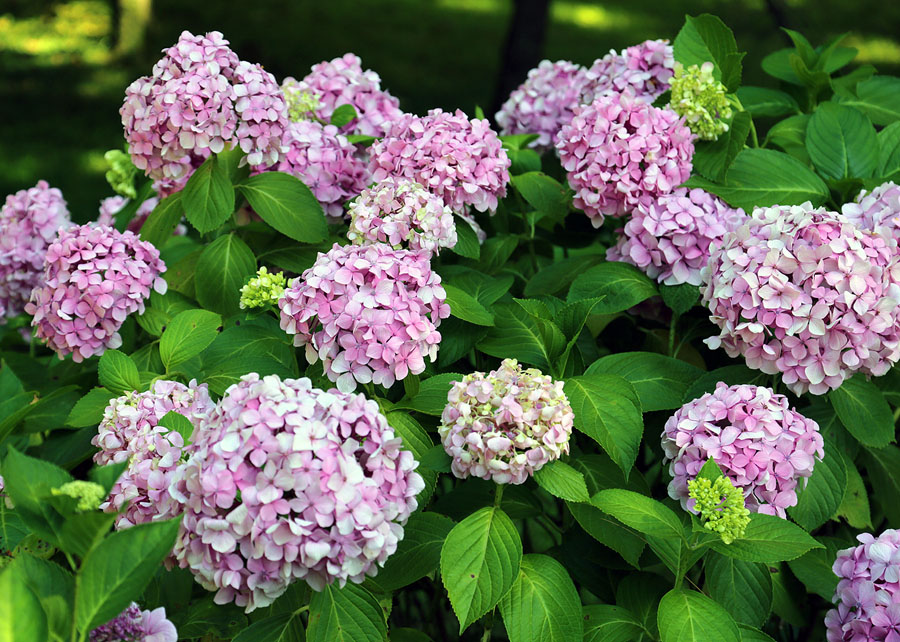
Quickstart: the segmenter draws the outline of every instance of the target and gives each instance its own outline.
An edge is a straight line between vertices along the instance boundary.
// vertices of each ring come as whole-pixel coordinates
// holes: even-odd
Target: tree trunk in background
[[[493,103],[487,116],[492,119],[512,90],[524,81],[528,71],[537,65],[541,59],[548,19],[550,0],[514,0],[514,8],[503,52],[500,70],[497,81]]]
[[[152,0],[114,0],[113,19],[114,45],[114,54],[118,56],[127,56],[136,54],[140,51],[144,43],[147,27],[150,19],[152,7]]]

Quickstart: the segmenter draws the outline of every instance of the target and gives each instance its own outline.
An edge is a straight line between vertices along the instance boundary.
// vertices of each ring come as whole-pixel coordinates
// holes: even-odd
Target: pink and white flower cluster
[[[719,198],[703,190],[679,188],[671,193],[639,204],[619,234],[618,243],[607,251],[606,260],[630,263],[642,269],[648,276],[668,285],[686,284],[701,285],[701,270],[706,266],[712,251],[721,243],[726,232],[735,230],[747,218],[743,210],[731,208]]]
[[[430,254],[437,254],[442,247],[452,248],[456,245],[457,237],[453,213],[441,198],[429,192],[419,184],[407,179],[388,177],[360,194],[349,207],[351,221],[347,236],[350,241],[357,244],[376,243],[385,243],[396,249],[422,250]]]
[[[470,206],[481,212],[497,210],[498,199],[505,196],[511,162],[499,138],[486,119],[469,119],[464,112],[447,113],[440,109],[433,109],[424,118],[406,113],[391,120],[383,138],[370,147],[370,169],[373,180],[380,181],[390,176],[403,177],[415,181],[433,193],[443,198],[445,204],[458,213]]]
[[[605,56],[595,61],[585,74],[580,101],[584,104],[590,104],[600,96],[612,94],[629,94],[639,101],[650,103],[670,88],[670,82],[674,75],[675,62],[673,48],[666,40],[648,40],[627,48],[619,53],[611,51]]]
[[[833,565],[833,572],[840,578],[833,599],[836,607],[826,614],[827,642],[895,642],[900,639],[900,532],[889,528],[876,538],[867,532],[856,536],[860,544],[840,551]]]
[[[0,324],[5,323],[7,319],[22,313],[33,289],[40,284],[41,271],[47,249],[61,228],[70,225],[70,216],[60,189],[50,187],[46,181],[40,180],[35,187],[8,195],[0,213]]]
[[[552,148],[557,135],[561,128],[572,119],[574,109],[580,102],[579,98],[586,79],[586,70],[578,64],[563,60],[554,62],[542,60],[537,67],[529,71],[526,81],[512,92],[495,117],[502,134],[538,134],[538,138],[528,145],[543,150]]]
[[[574,203],[589,216],[594,227],[600,227],[606,215],[619,216],[670,192],[690,177],[694,150],[692,133],[675,113],[668,109],[658,109],[625,94],[603,95],[588,106],[575,108],[573,119],[561,129],[556,145],[562,165],[566,171],[569,184],[575,192]]]
[[[109,512],[120,512],[128,503],[128,507],[116,517],[115,528],[120,529],[159,519],[165,519],[177,515],[180,507],[171,500],[168,489],[185,447],[184,437],[179,433],[158,424],[170,410],[181,414],[195,424],[213,408],[206,385],[191,381],[188,385],[166,380],[157,380],[150,391],[129,393],[112,400],[104,412],[103,418],[91,443],[100,450],[94,456],[94,461],[99,465],[128,462],[128,466],[114,485],[107,500],[100,508]]]
[[[554,381],[536,369],[524,369],[513,359],[505,359],[498,369],[487,374],[475,372],[452,384],[439,428],[443,446],[452,459],[451,467],[454,475],[460,478],[478,477],[502,484],[521,484],[546,464],[569,452],[569,443],[574,421],[574,413],[563,390],[564,381]]]
[[[744,355],[748,366],[769,374],[782,373],[783,382],[798,395],[808,391],[819,395],[840,386],[843,381],[858,372],[875,376],[883,375],[900,357],[900,259],[894,239],[859,229],[842,215],[806,204],[755,209],[748,222],[726,237],[704,271],[703,302],[710,308],[712,321],[721,329],[720,334],[705,341],[712,348],[723,347],[730,357]]]
[[[190,568],[201,585],[216,592],[216,603],[234,602],[250,611],[273,602],[296,579],[303,579],[316,591],[331,583],[362,582],[396,550],[409,515],[417,508],[416,495],[425,487],[421,476],[413,471],[418,465],[388,424],[375,403],[361,395],[315,389],[308,379],[282,379],[253,373],[230,387],[213,411],[199,422],[194,435],[192,456],[180,470],[170,492],[184,507],[184,519],[175,550],[181,566]]]
[[[750,385],[729,386],[720,381],[713,393],[708,393],[684,405],[666,422],[662,435],[662,445],[672,479],[668,488],[670,497],[680,501],[685,509],[692,511],[694,500],[689,498],[688,482],[695,478],[708,459],[713,459],[733,484],[743,492],[746,506],[750,511],[786,517],[785,509],[796,505],[798,480],[811,476],[816,461],[824,458],[824,442],[816,422],[791,409],[787,398],[768,388]]]
[[[120,112],[133,164],[155,180],[177,183],[192,172],[210,154],[237,147],[246,155],[242,162],[266,166],[276,164],[282,156],[281,141],[287,121],[284,97],[276,80],[259,65],[241,61],[218,31],[197,37],[185,30],[177,41],[154,66],[151,76],[139,78],[127,88],[125,100]]]
[[[100,203],[98,220],[97,224],[113,227],[115,224],[115,215],[130,203],[130,199],[118,195],[103,198]],[[141,228],[149,215],[158,204],[160,199],[157,197],[151,197],[141,203],[132,219],[128,224],[127,229],[135,233],[139,233]]]
[[[373,382],[387,387],[411,374],[424,372],[426,357],[435,361],[441,337],[437,328],[450,311],[439,274],[432,272],[428,254],[394,249],[385,244],[377,243],[363,246],[335,246],[327,253],[320,253],[314,265],[293,282],[279,302],[282,329],[294,336],[294,345],[306,347],[306,358],[311,364],[322,358],[326,375],[341,391],[353,391],[358,383]]]
[[[119,329],[129,314],[143,312],[145,300],[150,296],[151,289],[165,294],[167,282],[160,276],[166,269],[157,249],[131,232],[119,232],[112,227],[88,224],[63,229],[47,250],[40,285],[33,290],[25,311],[33,315],[32,325],[36,328],[36,336],[43,339],[61,358],[71,353],[76,363],[108,349],[121,346]]]
[[[862,190],[854,202],[842,205],[842,214],[861,229],[877,232],[892,237],[900,243],[900,186],[892,182],[887,182],[870,191]]]
[[[141,610],[136,603],[132,603],[124,611],[109,622],[91,631],[89,638],[90,642],[177,642],[178,636],[175,626],[166,617],[165,607],[160,607],[153,610]]]

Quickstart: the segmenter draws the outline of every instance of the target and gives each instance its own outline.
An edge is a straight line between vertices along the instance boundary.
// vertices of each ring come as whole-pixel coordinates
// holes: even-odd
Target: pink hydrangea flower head
[[[166,380],[157,380],[150,391],[129,393],[112,400],[104,412],[103,418],[91,443],[100,450],[94,456],[94,461],[99,465],[128,462],[128,466],[112,488],[109,498],[99,507],[105,511],[121,513],[116,517],[115,528],[120,529],[159,519],[164,519],[177,515],[180,506],[171,500],[168,489],[176,468],[180,464],[185,445],[183,435],[158,424],[169,411],[178,412],[195,424],[213,408],[206,385],[191,381],[188,385]]]
[[[418,183],[441,198],[453,211],[460,212],[470,205],[480,212],[497,210],[498,199],[505,196],[511,162],[499,138],[486,119],[469,119],[461,109],[452,114],[439,109],[432,109],[425,118],[406,113],[392,120],[383,138],[375,142],[370,149],[370,168],[373,180],[380,181],[389,176],[405,177]]]
[[[785,509],[797,504],[796,488],[799,480],[811,476],[816,460],[824,458],[824,443],[817,423],[790,408],[788,399],[768,388],[750,385],[728,386],[720,381],[714,391],[684,405],[666,422],[662,435],[662,445],[672,479],[668,488],[670,497],[680,501],[685,510],[693,510],[693,500],[689,498],[688,482],[695,478],[708,459],[713,458],[723,472],[744,495],[746,508],[750,511],[785,517]]]
[[[618,243],[607,251],[606,260],[630,263],[642,269],[648,276],[668,285],[686,284],[701,285],[700,271],[708,261],[712,250],[720,244],[726,232],[737,228],[747,218],[742,209],[734,209],[715,196],[700,189],[677,188],[674,192],[639,204],[619,234]]]
[[[177,642],[178,638],[177,632],[173,624],[167,619],[164,607],[141,611],[137,603],[132,603],[124,611],[109,622],[91,631],[89,638],[90,642]]]
[[[101,225],[113,227],[115,224],[115,215],[130,203],[130,199],[117,195],[100,200],[99,215],[96,222]],[[151,197],[141,203],[132,219],[128,224],[127,229],[137,234],[140,230],[150,214],[159,203],[160,199],[157,197]],[[182,234],[186,231],[182,226]]]
[[[166,269],[157,249],[131,232],[119,232],[112,227],[90,224],[63,229],[47,249],[40,284],[33,290],[25,311],[33,315],[32,325],[41,339],[62,358],[70,353],[76,363],[122,344],[118,331],[128,315],[135,312],[142,313],[151,289],[165,294],[167,282],[160,276]]]
[[[354,145],[332,125],[325,125],[309,119],[289,123],[285,131],[284,144],[286,152],[280,162],[270,169],[288,173],[298,178],[308,186],[330,217],[343,217],[343,204],[365,189],[369,181],[369,174],[366,163]],[[264,168],[254,168],[257,173]]]
[[[586,79],[586,70],[579,65],[564,60],[555,62],[543,59],[537,67],[529,71],[526,81],[513,91],[495,117],[503,135],[535,133],[539,137],[528,145],[543,150],[551,149],[561,127],[572,119],[574,107],[579,104],[579,97]]]
[[[877,376],[884,374],[900,357],[900,259],[894,239],[859,229],[842,215],[805,205],[757,208],[745,224],[726,236],[703,271],[703,301],[711,311],[710,319],[720,328],[720,334],[705,341],[712,348],[723,347],[730,357],[744,356],[749,367],[771,374],[781,373],[784,383],[798,395],[808,391],[818,395],[834,389],[856,372]]]
[[[21,314],[34,287],[40,284],[41,272],[46,251],[60,229],[70,224],[69,212],[60,190],[49,186],[47,182],[42,180],[35,187],[9,195],[0,211],[0,324],[5,323],[7,318]]]
[[[900,532],[889,528],[877,537],[867,533],[858,534],[859,545],[839,551],[832,570],[839,579],[833,599],[835,607],[826,614],[827,642],[887,641],[894,642],[900,639]]]
[[[574,203],[589,216],[593,225],[599,228],[606,215],[619,216],[672,191],[690,177],[694,149],[692,134],[675,113],[667,109],[658,109],[627,95],[610,94],[599,98],[590,105],[575,108],[573,119],[561,129],[556,145],[570,185],[575,192]]]
[[[841,212],[859,228],[891,236],[900,242],[900,186],[892,182],[887,182],[870,191],[862,190],[854,202],[844,204]]]
[[[352,53],[348,53],[341,57],[319,63],[313,66],[310,73],[300,81],[299,87],[315,96],[319,104],[314,112],[317,117],[325,122],[330,122],[332,114],[337,107],[347,104],[352,105],[359,116],[341,129],[346,133],[355,133],[370,136],[382,136],[390,122],[400,117],[403,113],[399,107],[399,101],[388,92],[381,89],[379,75],[371,70],[363,70],[360,58]]]
[[[154,65],[152,75],[135,80],[126,90],[126,97],[120,112],[133,164],[153,179],[175,183],[187,176],[210,154],[239,146],[246,156],[241,161],[255,165],[273,165],[281,158],[281,141],[287,122],[286,107],[283,95],[274,77],[260,66],[239,60],[219,31],[195,37],[185,30],[175,45],[164,51],[164,57]]]
[[[417,464],[378,409],[378,405],[362,395],[314,389],[309,379],[285,379],[252,373],[228,389],[219,404],[196,428],[192,456],[178,472],[170,492],[185,506],[182,527],[175,549],[180,564],[191,569],[199,583],[209,590],[217,590],[216,603],[234,602],[250,611],[271,604],[295,579],[303,579],[316,591],[331,583],[362,582],[367,575],[374,576],[403,538],[403,526],[417,506],[416,495],[425,487],[421,476],[414,472]]]
[[[355,244],[386,243],[395,249],[423,250],[430,254],[437,254],[441,247],[453,248],[457,241],[456,228],[452,211],[441,198],[429,192],[422,186],[408,179],[389,177],[365,190],[350,205],[349,213],[351,218],[348,239]]]
[[[387,387],[411,374],[419,374],[425,370],[425,357],[435,361],[441,338],[437,328],[450,311],[439,275],[431,270],[427,253],[394,249],[383,243],[366,245],[335,246],[327,253],[320,253],[315,263],[290,285],[279,302],[282,329],[294,336],[294,345],[306,347],[307,360],[312,363],[322,359],[326,376],[341,390],[347,392],[354,390],[357,383],[373,382]]]
[[[588,105],[602,95],[628,93],[640,101],[650,103],[669,89],[675,66],[673,47],[665,40],[649,40],[630,47],[619,53],[612,51],[602,58],[596,60],[586,72],[581,94],[581,102]]]
[[[452,458],[451,470],[458,478],[478,477],[502,484],[522,484],[537,470],[568,452],[574,417],[573,411],[563,390],[564,381],[554,381],[536,369],[524,369],[513,359],[505,359],[498,369],[487,374],[475,372],[452,384],[438,430],[445,450]]]

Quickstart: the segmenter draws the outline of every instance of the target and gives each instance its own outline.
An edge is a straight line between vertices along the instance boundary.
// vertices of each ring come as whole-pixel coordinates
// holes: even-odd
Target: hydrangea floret
[[[706,62],[699,66],[693,65],[686,68],[679,63],[675,63],[674,76],[671,82],[671,91],[670,108],[685,119],[687,125],[701,140],[715,140],[729,129],[729,121],[733,112],[726,95],[726,87],[713,76],[714,63]]]
[[[318,94],[304,83],[292,77],[288,77],[283,80],[281,87],[286,102],[288,117],[292,122],[303,120],[318,119],[317,113],[323,106]]]
[[[44,258],[48,248],[56,237],[59,230],[71,224],[67,206],[59,189],[50,187],[46,181],[41,180],[32,188],[9,195],[0,211],[0,324],[5,323],[7,319],[22,313],[29,299],[32,289],[41,284]]]
[[[729,386],[719,381],[714,392],[706,394],[684,405],[666,422],[662,435],[662,446],[672,479],[668,487],[669,495],[688,510],[695,510],[695,499],[690,496],[688,484],[699,472],[708,459],[713,459],[721,470],[744,495],[746,506],[750,511],[786,517],[785,509],[797,504],[797,484],[811,475],[816,461],[824,458],[824,442],[816,422],[791,409],[787,398],[764,387],[749,385]]]
[[[475,372],[452,384],[438,431],[444,448],[452,459],[451,468],[454,475],[460,478],[472,476],[494,481],[500,484],[522,484],[536,471],[567,453],[575,416],[563,389],[564,381],[556,381],[534,368],[524,369],[515,359],[505,359],[497,370],[487,373]]]
[[[612,94],[629,94],[637,101],[651,103],[668,89],[673,76],[675,63],[673,47],[665,40],[648,40],[618,52],[612,50],[604,57],[596,60],[591,67],[587,69],[582,87],[580,102],[584,104],[590,104],[600,96]]]
[[[441,198],[431,193],[417,183],[408,179],[388,177],[360,194],[349,206],[350,226],[347,235],[350,241],[357,244],[376,243],[386,243],[395,249],[422,250],[436,255],[442,247],[453,248],[457,241],[456,228],[452,211],[446,206]]]
[[[129,204],[130,200],[122,196],[109,196],[100,201],[99,214],[96,222],[101,225],[115,227],[115,217],[123,208]],[[144,223],[155,208],[159,203],[159,198],[154,196],[147,199],[140,204],[133,217],[129,222],[126,229],[136,234],[139,233]],[[183,234],[187,231],[182,224],[176,228],[175,234]]]
[[[690,177],[694,147],[691,132],[672,110],[655,108],[628,95],[604,95],[590,105],[576,108],[574,118],[560,130],[556,145],[562,165],[566,171],[569,184],[575,192],[574,204],[589,216],[594,227],[600,227],[606,215],[620,216],[631,211],[641,203],[646,203],[673,190]]]
[[[450,313],[439,275],[431,270],[429,257],[426,253],[394,249],[385,244],[377,243],[361,246],[334,246],[327,254],[320,253],[315,263],[290,285],[279,302],[282,329],[294,336],[294,345],[305,346],[307,360],[312,364],[322,359],[326,376],[345,392],[353,391],[357,384],[373,382],[387,387],[411,374],[419,374],[425,370],[425,358],[435,361],[441,337],[437,327]]]
[[[498,136],[486,119],[470,119],[460,110],[450,113],[434,108],[424,117],[404,113],[391,121],[383,138],[371,145],[369,167],[374,181],[380,181],[390,176],[403,177],[415,181],[443,199],[445,204],[455,212],[460,212],[470,206],[481,212],[497,210],[498,199],[505,197],[511,162]]]
[[[177,474],[170,491],[184,507],[183,526],[174,550],[182,567],[189,567],[201,585],[216,592],[216,603],[234,602],[250,611],[272,603],[294,580],[303,579],[316,591],[331,583],[362,582],[366,576],[374,576],[403,538],[403,526],[417,506],[416,495],[425,487],[422,477],[414,471],[417,463],[379,411],[377,403],[360,395],[314,389],[309,379],[287,379],[249,374],[230,387],[212,412],[200,420],[194,435],[192,456]]]
[[[861,229],[868,230],[892,237],[900,244],[900,186],[891,181],[882,184],[870,191],[862,190],[854,202],[844,204],[841,209],[842,214]]]
[[[120,195],[131,199],[136,198],[137,194],[135,187],[135,180],[139,171],[132,162],[130,156],[122,150],[118,149],[113,149],[105,152],[104,159],[107,163],[109,167],[105,174],[106,179],[113,191]]]
[[[895,239],[860,229],[842,215],[805,205],[757,208],[745,224],[727,235],[703,271],[703,301],[711,312],[710,318],[720,329],[720,334],[705,340],[711,348],[721,347],[732,357],[743,355],[749,367],[771,374],[781,373],[783,382],[797,395],[807,392],[820,395],[840,386],[843,381],[858,372],[874,376],[883,375],[900,357],[900,260]]]
[[[705,528],[718,534],[726,545],[743,536],[750,521],[750,511],[745,507],[743,494],[736,488],[728,477],[722,475],[713,481],[704,477],[698,477],[688,482],[689,498],[694,501],[694,511],[700,514]]]
[[[107,623],[90,632],[89,642],[177,642],[178,636],[175,626],[167,619],[165,608],[161,607],[153,610],[141,610],[136,603],[131,603],[123,612]]]
[[[261,308],[277,305],[279,300],[283,295],[288,282],[283,272],[269,273],[265,265],[257,270],[257,275],[240,289],[240,309],[253,308]]]
[[[825,618],[827,642],[883,641],[890,642],[900,639],[900,531],[888,529],[876,537],[869,533],[862,533],[856,537],[860,544],[840,551],[832,567],[833,572],[839,579],[833,598],[834,608],[828,611]]]
[[[63,229],[47,250],[40,285],[33,290],[25,311],[33,315],[32,325],[39,337],[62,358],[70,353],[76,363],[111,348],[119,347],[122,341],[118,331],[129,314],[143,312],[144,304],[152,289],[162,294],[166,292],[166,281],[160,276],[166,269],[157,249],[131,232],[119,232],[112,227],[100,225],[82,225]]]
[[[747,219],[743,210],[732,208],[719,198],[701,189],[678,188],[673,192],[639,204],[619,235],[617,244],[606,251],[607,260],[631,263],[644,271],[648,276],[668,285],[688,284],[701,285],[701,271],[706,265],[713,250],[720,245],[726,233],[735,229]]]
[[[51,495],[68,497],[76,500],[76,512],[85,512],[97,510],[105,498],[105,492],[102,486],[94,482],[80,480],[64,483],[61,487],[51,489]]]

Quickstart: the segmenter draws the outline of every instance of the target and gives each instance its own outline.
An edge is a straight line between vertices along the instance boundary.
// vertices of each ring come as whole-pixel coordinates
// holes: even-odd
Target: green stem
[[[497,484],[496,487],[493,507],[500,508],[501,504],[502,497],[504,489],[504,485],[500,484]]]
[[[493,609],[485,615],[484,620],[484,633],[482,637],[481,642],[489,642],[492,633],[494,609]]]
[[[675,356],[675,341],[676,329],[679,317],[679,315],[673,313],[672,319],[670,323],[669,329],[668,342],[668,356],[673,357]]]
[[[754,148],[758,148],[760,147],[756,130],[755,125],[751,117],[750,124],[750,131],[752,143]]]

